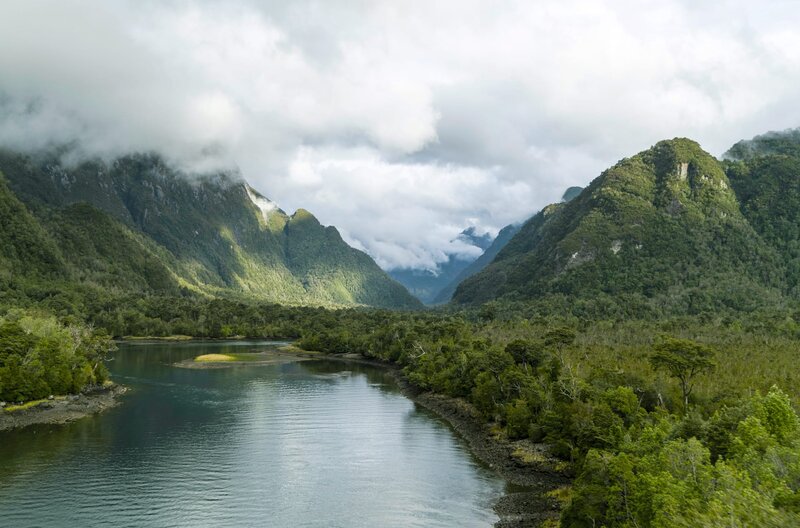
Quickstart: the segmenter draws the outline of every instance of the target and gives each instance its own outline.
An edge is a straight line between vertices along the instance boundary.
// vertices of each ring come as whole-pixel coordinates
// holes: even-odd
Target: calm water
[[[89,526],[184,527],[250,526],[301,527],[450,527],[491,526],[496,519],[490,505],[504,492],[504,483],[472,458],[464,444],[443,422],[402,396],[390,378],[380,369],[327,361],[310,361],[279,365],[212,370],[189,370],[169,366],[174,362],[203,353],[263,348],[267,344],[247,343],[124,345],[109,365],[115,380],[131,387],[121,407],[65,426],[41,426],[0,434],[0,527],[85,527]]]

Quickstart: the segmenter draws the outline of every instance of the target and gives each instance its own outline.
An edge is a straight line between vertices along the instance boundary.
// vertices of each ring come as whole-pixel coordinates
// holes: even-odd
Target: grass
[[[52,400],[46,399],[41,399],[37,400],[32,400],[21,404],[15,405],[9,405],[4,408],[3,411],[8,413],[20,411],[32,408]],[[64,396],[56,396],[53,400],[61,400],[65,398]]]
[[[186,335],[172,335],[168,336],[162,336],[158,337],[154,336],[124,336],[122,339],[126,341],[149,341],[153,340],[158,341],[187,341],[195,339],[194,337]]]
[[[223,354],[206,354],[198,356],[193,360],[196,362],[223,362],[238,361],[243,360],[233,355]]]
[[[538,451],[520,446],[518,446],[512,454],[513,457],[519,460],[524,464],[540,464],[552,462],[552,460],[544,456],[544,454]]]
[[[195,357],[194,362],[257,362],[265,360],[265,354],[256,352],[254,353],[240,353],[222,354],[216,353],[202,355]]]

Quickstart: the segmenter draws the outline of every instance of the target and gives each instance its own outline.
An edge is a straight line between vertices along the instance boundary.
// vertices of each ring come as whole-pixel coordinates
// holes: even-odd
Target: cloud
[[[370,252],[383,267],[434,267],[451,253],[470,251],[456,237],[469,224],[492,232],[559,199],[566,186],[584,185],[612,163],[667,137],[690,136],[718,155],[737,140],[763,132],[800,125],[796,95],[800,80],[800,12],[789,2],[739,2],[543,0],[497,3],[471,0],[432,2],[297,1],[5,0],[0,5],[0,144],[17,148],[41,148],[53,143],[78,142],[86,152],[110,157],[134,150],[156,150],[181,164],[225,167],[236,163],[253,186],[288,210],[303,206],[342,231],[349,242]]]

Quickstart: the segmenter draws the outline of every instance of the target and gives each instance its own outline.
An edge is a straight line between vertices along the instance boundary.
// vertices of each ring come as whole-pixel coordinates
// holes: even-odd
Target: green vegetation
[[[32,400],[21,404],[15,405],[8,405],[2,409],[5,412],[14,412],[27,410],[37,406],[43,403],[50,401],[48,397],[47,399]],[[58,396],[57,398],[62,400],[65,396]]]
[[[751,311],[766,307],[780,307],[786,300],[786,281],[778,251],[757,235],[740,210],[738,200],[721,164],[691,140],[677,139],[663,142],[608,169],[570,202],[551,205],[528,221],[486,269],[462,283],[453,297],[457,303],[478,304],[495,299],[553,304],[563,302],[596,310],[601,318],[621,314],[638,317],[661,317],[679,314],[699,315]]]
[[[55,318],[13,311],[0,318],[0,400],[12,402],[29,402],[55,395],[80,392],[89,385],[100,385],[107,380],[107,370],[102,360],[116,347],[106,334],[95,332],[83,325],[62,325]]]
[[[155,155],[130,155],[108,164],[98,161],[86,161],[72,168],[62,165],[56,152],[31,156],[0,150],[0,235],[12,242],[0,249],[0,283],[15,287],[19,296],[37,297],[44,277],[61,279],[60,290],[94,289],[179,296],[192,293],[212,297],[337,307],[360,305],[396,308],[417,308],[421,306],[402,286],[388,277],[368,255],[347,245],[334,227],[324,227],[306,210],[287,215],[233,174],[199,175],[179,173]]]
[[[655,352],[650,359],[652,365],[655,370],[662,370],[668,372],[670,376],[678,380],[681,389],[684,412],[689,412],[689,401],[697,376],[712,371],[716,365],[713,360],[713,352],[710,347],[688,340],[683,340],[671,338],[666,338],[654,346]]]
[[[742,331],[740,322],[694,327],[685,320],[665,320],[657,323],[612,321],[584,322],[541,319],[466,319],[463,314],[446,317],[439,315],[391,316],[387,314],[352,314],[328,332],[310,332],[299,341],[301,347],[335,353],[354,352],[400,364],[409,380],[421,388],[467,400],[511,439],[527,438],[550,445],[555,454],[570,462],[577,477],[562,517],[562,526],[730,526],[770,526],[791,526],[800,523],[797,498],[800,487],[800,438],[793,403],[800,401],[800,393],[784,394],[772,384],[797,390],[800,374],[794,363],[799,334],[788,337]],[[680,338],[654,337],[665,331],[675,332]],[[715,362],[714,376],[707,374]]]
[[[688,140],[670,140],[615,165],[569,201],[550,206],[527,222],[486,269],[464,282],[455,293],[457,304],[434,311],[392,311],[376,309],[288,306],[257,300],[267,286],[279,292],[262,298],[312,302],[347,299],[361,288],[380,294],[322,257],[329,254],[344,262],[347,252],[334,230],[323,228],[307,213],[261,219],[251,235],[282,240],[279,261],[254,249],[246,229],[210,212],[224,245],[206,232],[196,210],[185,213],[203,234],[195,243],[188,226],[166,231],[145,219],[143,211],[159,211],[172,222],[187,222],[147,197],[191,192],[201,203],[241,207],[240,197],[221,202],[212,181],[179,192],[146,171],[134,172],[152,189],[120,203],[118,194],[92,199],[96,207],[38,202],[32,187],[24,204],[0,184],[0,219],[8,242],[0,256],[0,394],[9,401],[31,400],[103,380],[102,359],[109,340],[82,323],[116,336],[163,336],[293,338],[304,351],[359,355],[397,365],[414,386],[468,402],[497,433],[517,442],[519,461],[537,464],[541,452],[527,449],[531,442],[545,444],[575,476],[573,488],[555,493],[564,503],[562,527],[800,526],[800,430],[796,409],[800,402],[800,372],[796,360],[800,339],[800,306],[796,301],[800,274],[800,172],[790,136],[770,137],[770,149],[747,148],[747,154],[721,164]],[[291,293],[296,276],[303,276],[305,297]],[[132,258],[122,259],[112,241],[116,240]],[[281,261],[286,268],[268,268],[257,263]],[[226,247],[239,256],[227,260]]]

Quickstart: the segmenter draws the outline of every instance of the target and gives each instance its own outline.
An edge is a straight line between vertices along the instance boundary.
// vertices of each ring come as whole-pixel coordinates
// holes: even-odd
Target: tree
[[[515,363],[523,365],[525,372],[529,372],[528,366],[535,368],[539,366],[542,360],[542,348],[535,343],[525,340],[517,339],[506,344],[505,351],[513,357]]]
[[[700,374],[712,371],[716,365],[713,359],[714,352],[709,346],[689,340],[672,338],[664,338],[654,346],[655,353],[650,357],[651,364],[655,370],[666,371],[672,377],[678,380],[682,392],[684,412],[688,411],[689,403],[689,398],[693,390],[695,378]]]

